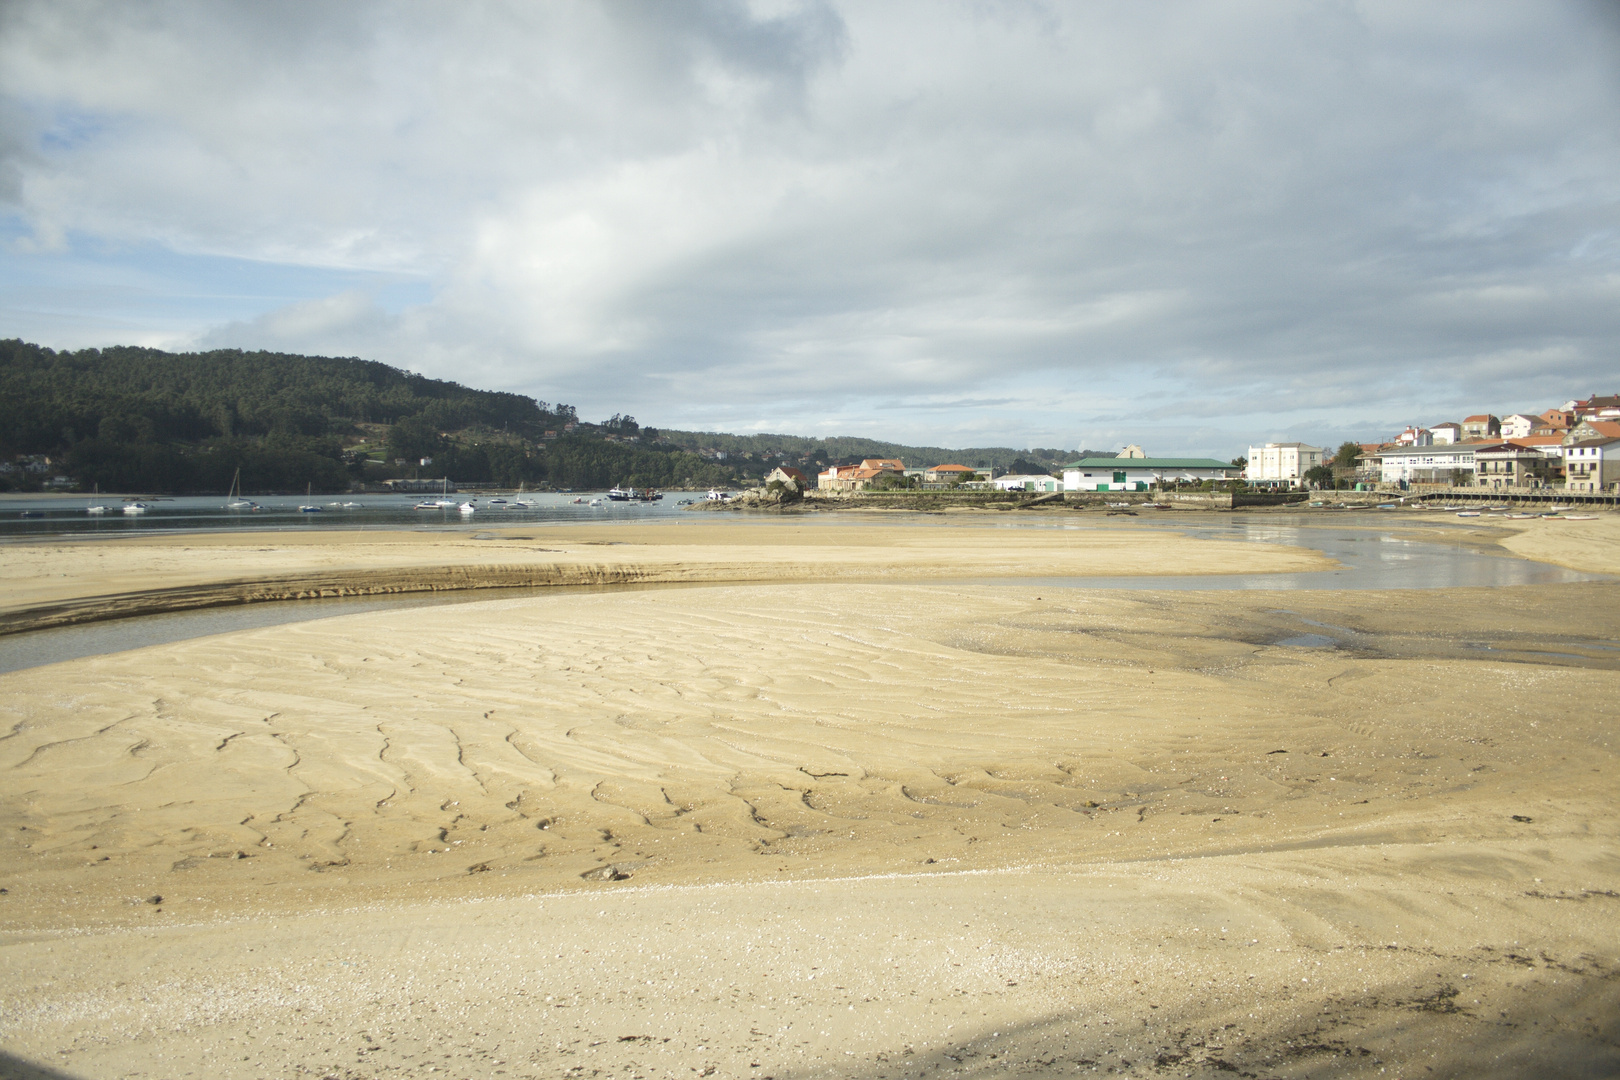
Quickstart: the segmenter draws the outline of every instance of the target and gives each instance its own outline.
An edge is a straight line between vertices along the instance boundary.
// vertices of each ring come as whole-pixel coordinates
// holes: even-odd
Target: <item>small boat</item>
[[[1463,511],[1459,511],[1456,515],[1460,518],[1476,518],[1481,516],[1481,512],[1476,510],[1467,510]]]
[[[86,507],[86,513],[98,515],[107,513],[110,509],[107,505],[101,504],[93,504]],[[95,483],[93,491],[93,496],[99,496],[99,483]]]
[[[1577,520],[1596,520],[1598,515],[1573,514],[1562,516],[1561,520],[1568,520],[1572,521]]]
[[[254,510],[259,509],[258,504],[243,497],[240,488],[240,468],[236,468],[230,490],[227,497],[226,509],[239,510]]]
[[[297,509],[302,513],[318,513],[323,511],[322,507],[309,502],[299,505]],[[312,490],[312,483],[306,483],[306,500],[310,498]]]
[[[603,501],[598,498],[594,498],[589,501],[588,505],[593,506],[601,506]]]
[[[638,498],[638,493],[633,487],[627,488],[621,488],[616,485],[607,493],[607,498],[611,501],[629,501]]]
[[[500,498],[492,499],[489,505],[506,505],[507,500]]]
[[[440,504],[435,501],[427,500],[415,504],[414,509],[419,510],[436,510],[440,509]]]
[[[341,508],[348,509],[358,508],[363,507],[361,503],[354,501],[346,501],[339,504]]]
[[[1551,513],[1556,513],[1570,510],[1574,508],[1571,506],[1554,505],[1548,508]]]
[[[469,501],[459,504],[459,512],[464,515],[468,515],[474,513],[478,508],[475,504]]]
[[[1504,516],[1508,519],[1529,519],[1538,517],[1538,515],[1529,513],[1510,513],[1505,515]]]
[[[584,504],[588,501],[582,497],[576,497],[572,502],[572,504]]]
[[[35,510],[22,510],[19,515],[22,518],[43,518],[45,515],[43,511]]]
[[[149,508],[147,505],[138,501],[134,501],[124,505],[121,511],[125,514],[139,514],[147,512]]]

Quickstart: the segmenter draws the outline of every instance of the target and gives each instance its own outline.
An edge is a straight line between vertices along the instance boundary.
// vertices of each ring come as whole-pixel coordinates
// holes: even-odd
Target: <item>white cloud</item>
[[[1282,8],[1240,2],[1154,5],[791,2],[255,5],[18,0],[0,12],[0,192],[41,246],[93,240],[308,267],[412,274],[433,282],[432,300],[391,315],[360,291],[271,304],[256,317],[174,324],[196,341],[368,355],[442,375],[669,424],[855,430],[915,439],[1071,443],[1082,429],[1163,443],[1163,416],[1183,417],[1180,439],[1237,438],[1257,424],[1341,426],[1436,412],[1529,406],[1581,392],[1610,369],[1620,318],[1620,151],[1616,21],[1595,5],[1502,0],[1452,7],[1328,0]]]

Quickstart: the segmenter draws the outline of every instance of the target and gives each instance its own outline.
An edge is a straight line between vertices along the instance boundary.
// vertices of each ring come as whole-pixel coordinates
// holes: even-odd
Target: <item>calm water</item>
[[[1408,540],[1389,531],[1400,519],[1385,515],[1334,516],[1331,524],[1312,522],[1308,515],[1234,516],[1194,521],[1168,514],[1131,520],[1130,527],[1163,528],[1201,537],[1305,547],[1321,551],[1343,564],[1341,569],[1304,573],[1194,576],[970,578],[947,583],[1060,588],[1151,590],[1414,589],[1559,584],[1612,579],[1516,558],[1487,556],[1461,546]],[[218,498],[173,500],[132,521],[85,522],[81,503],[76,515],[57,504],[51,518],[22,520],[44,532],[116,536],[168,531],[246,528],[377,528],[472,529],[527,523],[564,529],[573,524],[680,520],[683,511],[670,496],[658,504],[574,504],[575,495],[523,496],[536,505],[526,510],[481,509],[464,522],[458,511],[415,511],[399,496],[368,496],[363,507],[300,515],[296,503],[248,515],[223,512]],[[0,637],[0,672],[232,631],[360,613],[594,590],[548,588],[488,590],[265,603],[158,615]],[[931,528],[963,524],[963,519],[924,515],[877,518],[861,515],[824,514],[794,519],[797,524],[883,528]],[[1033,518],[972,520],[987,527],[1094,531],[1101,524],[1083,519]],[[725,513],[703,516],[705,522],[765,527],[781,519]],[[638,588],[703,587],[699,585],[647,585]],[[9,503],[5,510],[15,522],[17,507]]]
[[[679,501],[695,497],[690,493],[673,493],[656,503],[617,503],[599,493],[533,494],[476,497],[477,511],[463,515],[456,506],[427,510],[414,509],[418,500],[440,498],[435,495],[372,494],[331,496],[266,496],[255,499],[263,508],[251,511],[225,510],[223,496],[156,497],[139,500],[149,508],[142,514],[121,512],[128,499],[119,496],[8,498],[0,502],[0,538],[22,539],[53,535],[119,536],[191,531],[310,529],[486,528],[497,525],[658,519],[680,513]],[[89,514],[86,509],[94,504],[109,507],[104,514]],[[307,514],[298,508],[305,503],[322,508]],[[471,497],[449,494],[458,503]]]

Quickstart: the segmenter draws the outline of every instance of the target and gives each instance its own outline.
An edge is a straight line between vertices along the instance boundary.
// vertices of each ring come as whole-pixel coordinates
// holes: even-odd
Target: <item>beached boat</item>
[[[1466,510],[1458,512],[1456,516],[1463,518],[1476,518],[1481,516],[1481,512],[1476,510]]]

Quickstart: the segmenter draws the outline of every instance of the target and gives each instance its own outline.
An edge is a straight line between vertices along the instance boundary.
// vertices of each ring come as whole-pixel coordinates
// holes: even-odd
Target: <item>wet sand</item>
[[[1083,522],[1070,529],[1011,529],[968,523],[947,530],[923,518],[878,525],[806,525],[767,520],[754,525],[685,521],[640,525],[499,528],[484,532],[373,531],[181,534],[108,540],[73,539],[7,544],[0,562],[0,633],[221,604],[301,598],[527,586],[784,581],[840,581],[1023,577],[1033,574],[1230,574],[1321,570],[1336,564],[1318,553],[1279,545],[1217,540],[1194,545],[1171,533]]]
[[[0,676],[0,1046],[73,1076],[1602,1075],[1620,1068],[1620,816],[1615,812],[1614,702],[1620,689],[1620,584],[1440,592],[1108,593],[904,579],[922,557],[1045,571],[1054,558],[1209,571],[1265,548],[1122,530],[846,530],[889,580],[768,583],[839,549],[783,523],[755,533],[741,552],[670,541],[623,556],[679,566],[756,563],[756,583],[490,601],[430,610],[376,612],[158,646]],[[1613,522],[1531,523],[1517,543],[1595,569],[1612,560]],[[106,595],[106,582],[76,580],[97,546],[64,544],[58,597]],[[278,558],[351,569],[358,560],[341,546],[276,540]],[[120,569],[144,589],[165,584],[164,545]]]

